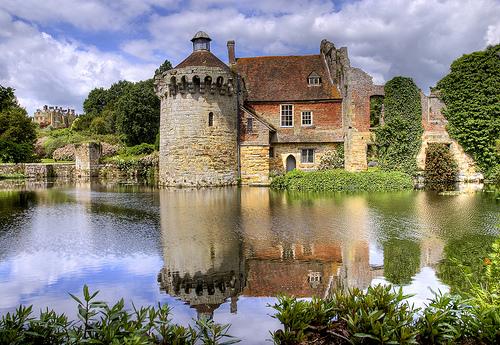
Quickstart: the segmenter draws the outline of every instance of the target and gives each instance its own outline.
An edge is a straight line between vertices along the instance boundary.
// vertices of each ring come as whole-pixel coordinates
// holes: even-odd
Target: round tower
[[[236,78],[227,65],[210,52],[210,38],[205,32],[199,31],[193,38],[193,52],[176,67],[155,77],[156,91],[161,100],[159,176],[160,184],[167,186],[215,186],[237,184],[237,107]]]

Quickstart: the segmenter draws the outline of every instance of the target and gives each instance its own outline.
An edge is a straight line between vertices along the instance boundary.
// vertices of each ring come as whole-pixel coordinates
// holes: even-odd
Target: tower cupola
[[[208,34],[203,31],[198,31],[195,35],[191,40],[193,43],[193,52],[199,51],[201,50],[210,51],[210,43],[211,39],[208,35]]]

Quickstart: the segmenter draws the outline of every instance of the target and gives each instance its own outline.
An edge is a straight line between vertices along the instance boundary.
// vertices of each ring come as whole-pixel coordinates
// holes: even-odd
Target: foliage
[[[409,190],[413,189],[413,182],[411,176],[401,172],[366,171],[360,172],[348,172],[344,170],[330,170],[307,172],[294,170],[282,176],[275,177],[271,183],[271,188],[278,190],[324,192],[322,191],[335,192],[351,192],[366,191],[370,192],[381,191],[392,191]]]
[[[490,182],[500,186],[500,164],[497,164],[496,166],[491,169],[490,170],[487,176],[487,178]]]
[[[41,311],[38,318],[32,317],[32,307],[19,306],[14,313],[8,313],[0,318],[0,344],[24,344],[28,345],[43,344],[142,344],[160,344],[193,345],[197,343],[213,345],[217,344],[226,345],[238,342],[235,338],[228,334],[229,325],[216,324],[212,320],[202,319],[196,321],[194,328],[190,326],[184,327],[172,323],[170,317],[171,309],[166,305],[158,305],[158,307],[142,307],[137,309],[134,305],[132,311],[126,311],[123,298],[112,306],[104,302],[96,300],[99,291],[91,293],[85,284],[82,298],[69,294],[77,302],[78,320],[71,321],[63,314],[58,314],[51,310]]]
[[[13,108],[18,107],[17,99],[16,98],[14,93],[14,89],[10,87],[5,87],[1,85],[0,86],[0,112],[4,111],[5,110]]]
[[[421,119],[421,103],[419,90],[411,78],[401,77],[395,77],[386,83],[384,88],[385,92],[384,105],[384,125],[379,127],[375,130],[376,136],[376,142],[378,146],[379,162],[382,169],[387,170],[397,170],[405,172],[409,174],[414,174],[416,170],[416,157],[421,145],[421,137],[423,130]]]
[[[467,153],[471,154],[482,170],[487,172],[500,163],[500,154],[495,149],[496,141],[500,139],[500,72],[500,57],[500,45],[494,45],[484,50],[465,55],[455,60],[451,65],[451,72],[438,82],[436,88],[440,91],[442,99],[447,106],[443,113],[448,121],[448,130],[451,136],[457,140]]]
[[[335,150],[331,151],[330,150],[324,153],[320,160],[318,168],[320,170],[335,169],[339,169],[344,168],[344,149],[342,145],[338,145]]]
[[[153,144],[143,143],[138,145],[124,148],[124,149],[119,153],[123,155],[134,156],[147,155],[153,153],[155,150],[155,145]]]
[[[381,120],[384,101],[384,97],[382,96],[372,96],[370,99],[370,128],[374,128],[380,125]]]
[[[144,142],[149,143],[154,143],[157,134],[159,130],[160,112],[160,101],[154,92],[153,79],[139,82],[130,87],[124,95],[117,100],[116,107],[116,127],[118,132],[124,135],[128,145],[136,145]]]
[[[429,143],[427,148],[425,162],[425,171],[424,173],[426,185],[432,189],[441,189],[441,186],[444,186],[452,184],[457,180],[458,170],[458,165],[451,153],[449,148],[446,144],[434,143]]]
[[[155,70],[155,77],[160,75],[164,72],[169,70],[172,69],[172,65],[171,65],[170,61],[166,60]]]
[[[114,131],[113,130],[108,122],[102,117],[97,117],[93,119],[92,118],[89,129],[91,133],[96,134],[110,134]]]
[[[0,86],[0,162],[29,162],[35,160],[34,151],[34,146],[36,139],[36,131],[35,126],[31,120],[27,115],[26,111],[18,105],[12,88]]]
[[[403,285],[411,283],[412,277],[420,270],[420,248],[419,243],[405,239],[392,239],[384,243],[383,247],[384,249],[384,275],[391,284]]]

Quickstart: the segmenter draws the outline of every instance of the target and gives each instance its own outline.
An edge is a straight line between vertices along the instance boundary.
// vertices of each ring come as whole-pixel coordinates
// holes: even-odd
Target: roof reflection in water
[[[198,311],[198,315],[212,316],[214,310],[231,297],[231,312],[237,312],[237,296],[273,296],[282,293],[299,297],[325,296],[329,290],[338,285],[366,288],[375,276],[383,276],[383,271],[369,264],[368,219],[365,197],[350,198],[333,208],[331,202],[322,205],[321,200],[305,208],[303,202],[296,203],[286,194],[273,192],[265,188],[245,188],[240,194],[231,189],[209,189],[200,191],[187,189],[160,191],[160,208],[164,261],[164,266],[158,277],[161,289],[173,296],[180,298]]]

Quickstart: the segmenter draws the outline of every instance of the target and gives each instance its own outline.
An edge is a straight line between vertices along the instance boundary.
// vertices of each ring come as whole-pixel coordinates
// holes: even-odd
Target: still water
[[[216,322],[233,324],[230,332],[248,344],[262,344],[279,325],[270,315],[272,311],[267,305],[274,302],[277,294],[284,293],[302,297],[323,296],[338,284],[365,289],[370,284],[390,282],[404,286],[405,292],[415,294],[412,300],[418,307],[437,290],[447,291],[459,282],[447,261],[453,256],[467,260],[481,260],[498,232],[500,205],[497,194],[485,192],[448,196],[427,192],[317,195],[279,193],[263,188],[243,188],[162,190],[138,186],[111,186],[87,183],[77,183],[72,185],[3,187],[0,191],[0,315],[22,304],[33,304],[37,309],[47,306],[74,316],[76,306],[66,293],[81,294],[82,284],[88,284],[92,290],[100,290],[100,298],[112,303],[122,297],[136,305],[167,303],[173,307],[173,322],[187,324],[201,314],[211,315]]]

